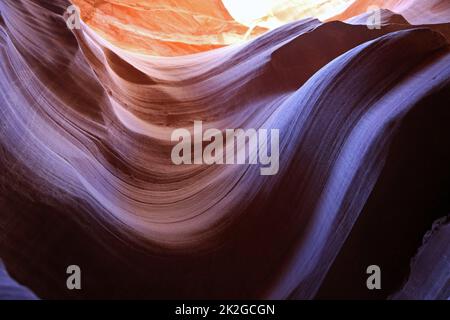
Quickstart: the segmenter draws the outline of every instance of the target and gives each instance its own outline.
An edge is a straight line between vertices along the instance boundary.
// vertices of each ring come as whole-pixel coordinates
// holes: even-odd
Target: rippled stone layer
[[[176,19],[153,20],[141,17],[167,2],[113,1],[95,2],[97,11],[89,15],[94,2],[78,0],[85,21],[80,30],[68,30],[62,15],[70,3],[64,0],[0,1],[0,191],[0,255],[14,276],[43,298],[286,298],[309,299],[317,297],[385,298],[398,291],[408,274],[410,262],[432,222],[450,212],[447,195],[450,189],[449,147],[450,53],[447,15],[439,14],[442,24],[435,24],[436,11],[424,11],[419,25],[411,25],[410,11],[404,18],[384,9],[381,29],[370,30],[363,24],[365,11],[347,22],[306,19],[291,23],[239,44],[190,55],[182,55],[225,45],[211,39],[224,31],[244,35],[247,28],[233,21],[216,0],[201,8],[196,1],[171,1],[170,12],[188,10],[220,23],[197,34],[189,22],[184,29],[178,14]],[[280,172],[274,176],[261,176],[258,165],[174,165],[170,157],[173,145],[171,134],[177,127],[191,130],[195,120],[203,121],[204,128],[280,129]],[[365,286],[365,269],[373,260],[382,265],[385,282],[380,292],[369,292]],[[64,269],[74,263],[84,270],[83,291],[67,291]],[[430,271],[429,278],[449,276],[440,268],[449,263],[441,255],[438,267]],[[181,31],[193,38],[172,46]],[[409,1],[409,8],[421,8],[422,1]],[[420,264],[411,279],[422,279]],[[432,253],[420,255],[419,259],[435,259]],[[155,42],[151,39],[156,31],[163,35]],[[443,246],[442,238],[429,246]],[[438,12],[448,12],[442,4]],[[135,31],[143,27],[147,35]]]

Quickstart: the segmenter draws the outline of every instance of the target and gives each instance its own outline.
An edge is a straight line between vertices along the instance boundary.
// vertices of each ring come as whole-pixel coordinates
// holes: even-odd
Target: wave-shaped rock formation
[[[95,1],[104,4],[91,11],[94,1],[75,0],[82,8],[81,29],[69,30],[65,23],[68,0],[4,0],[0,2],[0,154],[0,254],[12,276],[42,298],[261,298],[293,299],[418,297],[446,298],[449,288],[432,283],[448,280],[449,256],[437,254],[448,251],[448,227],[418,253],[424,236],[435,220],[449,214],[450,168],[450,52],[448,28],[450,3],[446,1],[356,1],[339,20],[325,23],[315,19],[304,19],[267,32],[254,28],[252,39],[226,46],[226,34],[245,35],[249,30],[231,19],[220,1]],[[205,128],[279,129],[279,173],[262,177],[258,165],[175,165],[171,159],[171,134],[177,127],[192,130],[194,121],[202,121]],[[372,29],[361,23],[367,13],[359,6],[372,3],[385,7],[381,29]],[[67,290],[65,273],[68,265],[79,265],[82,271],[82,290]],[[376,263],[382,270],[382,290],[367,290],[367,267]],[[410,262],[417,253],[416,264]]]

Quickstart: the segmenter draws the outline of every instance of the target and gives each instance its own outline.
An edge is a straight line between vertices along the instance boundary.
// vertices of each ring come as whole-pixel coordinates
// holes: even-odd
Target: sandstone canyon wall
[[[355,1],[345,12],[325,23],[313,18],[287,23],[271,31],[260,26],[250,30],[233,19],[220,1],[74,0],[81,9],[81,29],[68,30],[65,19],[68,0],[1,0],[0,5],[0,254],[11,276],[42,298],[273,298],[280,299],[347,298],[449,298],[448,225],[422,246],[422,239],[434,222],[450,213],[450,103],[449,1]],[[191,128],[198,119],[207,128],[279,129],[280,135],[280,165],[277,175],[261,177],[258,165],[173,165],[171,133],[177,128]],[[376,263],[383,269],[383,290],[367,291],[365,267]],[[83,291],[67,291],[65,269],[74,263],[83,269]],[[370,30],[364,23],[365,6],[373,4],[383,7],[381,28]],[[0,291],[9,279],[0,274]]]

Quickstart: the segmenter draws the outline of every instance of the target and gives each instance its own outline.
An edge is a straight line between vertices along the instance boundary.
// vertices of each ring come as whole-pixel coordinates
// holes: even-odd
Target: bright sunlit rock
[[[235,20],[250,27],[255,26],[260,26],[272,29],[280,26],[288,22],[310,17],[314,17],[325,20],[341,12],[349,6],[355,0],[244,0],[222,0],[225,6]]]

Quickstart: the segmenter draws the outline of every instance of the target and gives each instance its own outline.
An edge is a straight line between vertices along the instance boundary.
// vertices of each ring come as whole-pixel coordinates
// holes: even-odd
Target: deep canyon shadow
[[[373,191],[350,234],[325,279],[316,297],[318,299],[386,299],[391,294],[397,291],[408,278],[411,260],[421,245],[423,237],[435,220],[450,213],[450,88],[447,84],[437,92],[426,97],[406,115],[391,145],[389,155],[380,177]],[[366,272],[368,265],[378,265],[381,269],[381,290],[367,290],[366,281],[369,276]]]

